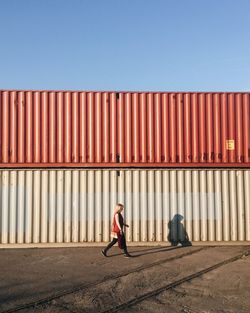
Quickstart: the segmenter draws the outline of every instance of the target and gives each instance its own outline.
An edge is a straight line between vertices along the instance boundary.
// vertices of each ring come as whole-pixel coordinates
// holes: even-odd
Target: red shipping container
[[[12,91],[0,90],[0,167],[124,167],[221,167],[250,167],[250,93],[225,93],[127,92],[49,91]]]

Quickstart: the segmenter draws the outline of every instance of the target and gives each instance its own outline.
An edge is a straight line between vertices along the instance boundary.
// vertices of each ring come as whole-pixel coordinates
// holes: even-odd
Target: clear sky
[[[250,91],[250,0],[106,0],[0,0],[0,89],[57,89],[80,90],[124,90],[177,91]]]

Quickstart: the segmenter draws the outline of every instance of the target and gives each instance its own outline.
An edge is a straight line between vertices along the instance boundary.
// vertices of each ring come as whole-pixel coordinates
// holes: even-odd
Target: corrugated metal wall
[[[148,93],[82,92],[42,91],[7,91],[1,90],[0,98],[0,167],[21,167],[31,166],[35,167],[64,166],[111,166],[110,164],[130,166],[185,166],[209,166],[213,165],[220,166],[250,165],[250,93]]]
[[[171,224],[170,237],[175,240],[182,239],[184,226],[191,241],[208,241],[213,243],[231,241],[250,241],[250,170],[141,170],[0,170],[0,243],[4,244],[19,243],[56,243],[101,242],[110,240],[110,227],[114,206],[118,201],[125,204],[125,218],[130,227],[127,231],[127,240],[135,242],[160,241],[168,241]]]

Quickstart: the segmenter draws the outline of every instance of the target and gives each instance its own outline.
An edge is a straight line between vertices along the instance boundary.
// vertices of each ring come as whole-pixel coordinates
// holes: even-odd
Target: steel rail
[[[154,290],[137,297],[107,310],[101,311],[101,313],[112,313],[119,312],[124,309],[128,308],[146,300],[159,294],[162,292],[169,290],[180,285],[184,283],[192,280],[201,276],[218,268],[238,260],[245,256],[249,256],[250,254],[250,250],[242,253],[236,256],[223,261],[216,264],[212,266],[192,274],[180,279]]]
[[[147,265],[138,267],[129,271],[103,279],[94,283],[86,284],[79,285],[75,287],[61,291],[55,294],[38,300],[20,305],[13,308],[1,311],[1,313],[11,313],[26,309],[43,305],[47,304],[52,301],[67,295],[86,290],[89,288],[97,286],[106,282],[124,277],[130,274],[145,270],[168,262],[188,256],[192,255],[199,252],[213,247],[208,246],[204,247],[198,248],[193,251],[189,251],[181,254],[182,255],[175,256],[165,259],[151,263]],[[166,252],[176,248],[169,249],[165,249]],[[183,247],[178,247],[179,250]],[[162,250],[157,251],[161,252]]]

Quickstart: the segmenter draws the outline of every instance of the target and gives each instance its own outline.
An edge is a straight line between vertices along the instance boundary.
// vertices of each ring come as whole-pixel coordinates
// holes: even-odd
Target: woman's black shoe
[[[133,256],[131,255],[128,253],[123,256],[127,258],[129,258]]]
[[[107,255],[105,251],[106,250],[102,250],[101,252],[103,256],[107,257]]]

